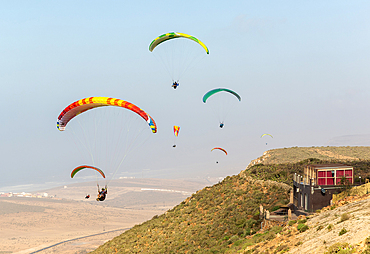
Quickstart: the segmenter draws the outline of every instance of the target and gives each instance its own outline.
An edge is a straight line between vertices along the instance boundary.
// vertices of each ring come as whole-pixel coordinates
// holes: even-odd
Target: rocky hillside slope
[[[324,253],[370,253],[370,194],[360,196],[349,196],[337,202],[306,218],[302,217],[298,220],[287,222],[280,232],[276,234],[270,239],[251,246],[247,246],[241,253],[289,253],[302,254],[313,253],[317,254]]]

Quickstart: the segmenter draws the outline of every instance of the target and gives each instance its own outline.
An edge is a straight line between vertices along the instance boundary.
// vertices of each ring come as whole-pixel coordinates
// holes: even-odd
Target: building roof
[[[309,167],[317,169],[323,169],[328,168],[332,169],[339,168],[337,169],[342,168],[353,168],[353,166],[343,164],[335,163],[337,164],[332,163],[334,164],[316,164],[306,165],[306,167]]]

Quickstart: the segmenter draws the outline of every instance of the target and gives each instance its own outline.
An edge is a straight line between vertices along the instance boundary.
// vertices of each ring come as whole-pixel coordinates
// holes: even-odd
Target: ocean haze
[[[334,137],[327,141],[327,145],[332,146],[369,146],[370,144],[370,134],[366,134],[360,135],[347,135],[336,137]]]

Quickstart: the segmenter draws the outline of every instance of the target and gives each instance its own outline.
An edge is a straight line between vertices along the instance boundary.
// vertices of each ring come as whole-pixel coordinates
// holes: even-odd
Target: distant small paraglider
[[[227,94],[229,94],[236,98],[239,101],[241,101],[241,98],[239,94],[232,90],[225,88],[216,88],[207,92],[203,97],[203,103],[207,102],[209,98],[215,96],[216,100],[218,103],[213,105],[215,111],[218,116],[219,120],[219,127],[222,128],[224,127],[224,121],[228,112],[232,109],[231,107],[233,104],[228,105],[229,98]],[[227,95],[225,98],[225,94]]]
[[[270,136],[272,138],[274,137],[270,134],[266,133],[264,134],[263,135],[262,133],[261,138],[265,136]],[[266,141],[266,146],[268,144]]]
[[[227,151],[225,149],[218,147],[216,147],[212,149],[211,148],[211,152],[216,149],[219,150],[223,151],[227,156]]]
[[[180,128],[179,126],[173,126],[174,134],[175,138],[174,136],[174,144],[173,146],[175,149],[176,145],[176,137],[178,137]]]
[[[226,155],[227,155],[227,151],[225,149],[218,147],[214,147],[216,148],[211,149],[211,153],[213,150],[219,150],[224,152],[225,154]],[[218,164],[218,161],[216,161],[216,164]]]

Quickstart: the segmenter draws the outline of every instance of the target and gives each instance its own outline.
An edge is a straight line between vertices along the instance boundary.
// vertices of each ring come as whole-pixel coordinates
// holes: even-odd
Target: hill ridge
[[[327,147],[321,146],[323,147],[300,147],[280,148],[268,150],[263,153],[263,155],[253,160],[248,164],[247,169],[257,164],[273,164],[290,163],[294,163],[305,160],[305,159],[314,158],[322,160],[340,160],[349,161],[370,160],[370,147],[366,146],[341,146],[335,147],[325,146]]]

